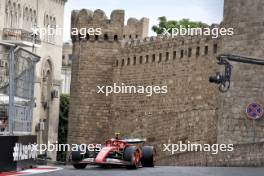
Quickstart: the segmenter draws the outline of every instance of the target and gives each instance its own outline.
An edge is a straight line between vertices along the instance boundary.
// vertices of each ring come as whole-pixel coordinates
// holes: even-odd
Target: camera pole
[[[215,76],[211,76],[209,77],[209,81],[210,83],[214,83],[219,85],[219,90],[222,92],[226,92],[229,90],[230,86],[232,69],[232,65],[228,62],[230,61],[243,63],[248,64],[260,65],[264,65],[264,59],[254,58],[244,56],[227,54],[222,54],[217,57],[218,63],[220,65],[224,65],[225,67],[225,72],[222,74],[218,73],[217,72]]]
[[[13,127],[14,121],[13,123],[14,117],[14,52],[15,48],[16,47],[12,46],[9,51],[9,101],[8,116],[8,120],[9,134],[12,135],[13,135]]]

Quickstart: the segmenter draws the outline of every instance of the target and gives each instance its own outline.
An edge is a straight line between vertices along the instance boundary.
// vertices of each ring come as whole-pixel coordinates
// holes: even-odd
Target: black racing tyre
[[[87,165],[88,164],[83,163],[79,163],[77,164],[73,164],[73,167],[76,169],[85,169]]]
[[[83,153],[82,155],[80,150],[76,151],[72,151],[71,156],[72,163],[73,162],[79,162],[84,158],[84,154]]]
[[[90,152],[86,149],[85,153],[83,148],[82,150],[80,146],[78,146],[78,150],[74,151],[71,152],[71,158],[70,158],[72,162],[79,162],[83,160],[84,158],[88,158],[90,156]]]
[[[129,169],[137,169],[139,167],[140,161],[140,150],[135,146],[129,146],[125,148],[124,151],[123,157],[125,161],[128,161],[132,164],[126,167]]]
[[[143,167],[154,167],[155,163],[155,159],[156,151],[154,147],[152,146],[143,146],[142,148],[142,152],[141,163]]]

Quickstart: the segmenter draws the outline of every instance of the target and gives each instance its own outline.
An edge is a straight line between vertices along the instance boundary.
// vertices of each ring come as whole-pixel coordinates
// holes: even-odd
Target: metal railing
[[[0,134],[4,135],[23,134],[30,134],[32,130],[32,116],[34,104],[34,79],[35,65],[39,60],[39,56],[20,47],[15,45],[10,45],[0,42],[0,49],[2,50],[0,53],[0,59],[3,63],[0,68],[1,77],[0,82]]]

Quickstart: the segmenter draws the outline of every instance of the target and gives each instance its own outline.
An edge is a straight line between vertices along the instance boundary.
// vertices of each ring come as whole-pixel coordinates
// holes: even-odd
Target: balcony
[[[32,32],[27,31],[23,29],[5,28],[3,30],[3,40],[9,43],[12,43],[17,45],[28,46],[33,46],[33,43],[35,47],[37,47],[41,45],[41,41],[39,36],[36,36],[35,41],[35,43],[32,34]]]

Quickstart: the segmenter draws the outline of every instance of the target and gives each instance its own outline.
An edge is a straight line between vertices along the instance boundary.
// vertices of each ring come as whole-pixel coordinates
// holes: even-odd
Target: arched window
[[[53,24],[53,19],[51,15],[50,17],[49,20],[49,24],[51,28]]]
[[[18,6],[17,10],[18,14],[18,18],[17,25],[19,29],[21,27],[22,15],[21,5],[19,3]]]
[[[53,17],[53,28],[57,29],[56,28],[56,19],[57,18]]]
[[[11,26],[12,28],[16,28],[17,16],[17,14],[16,9],[17,11],[16,7],[16,3],[14,2],[12,7],[10,8],[12,9],[11,14]]]
[[[25,16],[26,24],[28,24],[29,18],[29,14],[28,7],[26,7],[25,12]]]
[[[29,20],[30,24],[29,22],[30,26],[33,26],[33,12],[31,8],[30,7],[29,14],[29,18],[30,22]]]
[[[44,18],[44,25],[46,28],[47,22],[47,15],[45,13]]]
[[[36,25],[37,25],[37,17],[36,10],[34,10],[33,13],[33,24]]]

